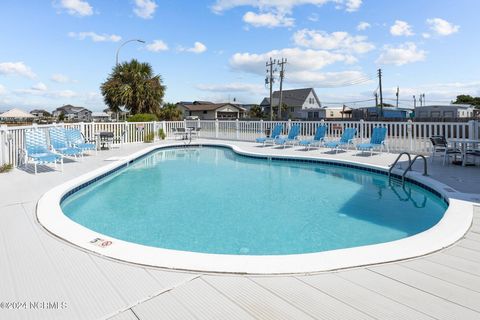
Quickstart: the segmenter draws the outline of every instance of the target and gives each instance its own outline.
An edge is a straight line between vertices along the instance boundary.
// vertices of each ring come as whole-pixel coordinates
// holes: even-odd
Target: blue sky
[[[331,103],[372,99],[377,86],[376,69],[381,67],[384,75],[383,82],[386,99],[394,98],[396,87],[400,87],[400,104],[407,107],[413,104],[412,95],[425,94],[427,103],[450,101],[458,94],[480,95],[479,30],[477,21],[480,4],[478,0],[415,0],[391,1],[369,0],[220,0],[191,1],[171,0],[61,0],[48,1],[27,0],[3,0],[0,15],[0,110],[18,107],[28,110],[35,108],[53,109],[67,103],[83,106],[93,110],[102,110],[104,106],[99,88],[115,63],[115,52],[124,41],[135,38],[146,40],[145,44],[131,42],[120,50],[120,62],[134,58],[151,64],[167,86],[165,101],[172,102],[194,100],[229,101],[235,99],[242,103],[257,103],[269,93],[264,84],[266,60],[270,57],[288,59],[284,88],[314,87],[321,101]]]

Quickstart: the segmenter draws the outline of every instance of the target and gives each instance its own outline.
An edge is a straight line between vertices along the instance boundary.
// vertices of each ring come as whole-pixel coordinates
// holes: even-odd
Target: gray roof
[[[58,108],[54,111],[61,111],[65,114],[74,114],[86,110],[84,111],[92,112],[87,109],[83,107],[78,107],[70,105],[65,105],[63,106]]]
[[[285,104],[289,107],[301,107],[309,95],[313,90],[313,94],[318,104],[321,105],[320,101],[313,88],[303,88],[301,89],[283,90],[282,99],[284,104]],[[279,104],[280,91],[274,91],[272,101],[274,106]],[[266,97],[261,103],[261,106],[270,106],[270,99]]]

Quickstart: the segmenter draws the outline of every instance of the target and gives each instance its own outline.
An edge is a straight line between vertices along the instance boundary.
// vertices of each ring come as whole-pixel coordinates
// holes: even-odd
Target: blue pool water
[[[207,253],[263,255],[309,253],[392,241],[416,234],[430,228],[441,219],[447,207],[441,199],[424,189],[408,183],[404,189],[400,186],[390,187],[386,176],[361,170],[313,163],[259,159],[241,156],[226,148],[191,147],[159,150],[136,161],[127,168],[122,169],[84,188],[65,199],[61,205],[65,214],[81,225],[111,237],[149,246],[171,249]]]

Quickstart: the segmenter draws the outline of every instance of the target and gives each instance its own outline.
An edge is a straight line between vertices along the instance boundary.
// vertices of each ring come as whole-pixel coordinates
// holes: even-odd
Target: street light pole
[[[116,67],[118,64],[119,52],[122,47],[126,44],[130,42],[136,42],[145,43],[145,41],[144,40],[136,39],[130,39],[132,40],[128,40],[122,43],[118,48],[116,52]]]

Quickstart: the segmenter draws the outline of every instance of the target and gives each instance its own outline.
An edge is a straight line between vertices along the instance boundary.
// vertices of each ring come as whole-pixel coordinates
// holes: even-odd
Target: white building
[[[282,110],[282,118],[300,119],[305,120],[311,119],[312,120],[324,118],[324,109],[323,109],[320,101],[313,88],[301,88],[303,89],[283,90],[282,95],[282,105],[286,108]],[[275,91],[272,96],[272,103],[275,115],[275,117],[277,112],[280,98],[280,91]],[[262,101],[260,105],[267,116],[270,112],[270,99],[266,97]]]
[[[451,104],[447,105],[430,105],[426,106],[416,107],[415,112],[415,118],[418,119],[433,119],[431,120],[440,119],[470,118],[474,116],[474,106],[467,104]]]

